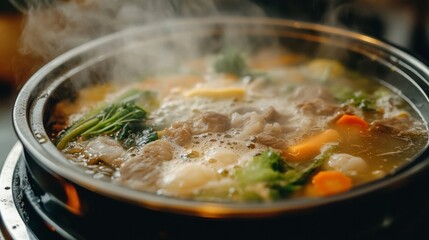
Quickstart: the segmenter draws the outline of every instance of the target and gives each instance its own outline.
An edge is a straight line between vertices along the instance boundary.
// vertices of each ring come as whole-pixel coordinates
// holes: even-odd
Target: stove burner
[[[0,214],[2,226],[2,232],[4,236],[13,239],[21,239],[25,240],[30,239],[35,239],[34,234],[27,227],[21,215],[20,210],[17,206],[19,206],[16,201],[12,189],[14,185],[17,181],[13,181],[13,178],[18,174],[15,174],[17,164],[22,152],[22,144],[17,143],[12,149],[7,158],[3,166],[0,176],[0,199],[1,203]]]
[[[74,237],[70,235],[59,227],[53,222],[49,220],[49,218],[43,211],[40,202],[33,191],[35,190],[29,184],[26,173],[25,161],[22,158],[22,145],[18,142],[10,152],[5,162],[0,175],[0,198],[1,204],[0,213],[3,235],[9,239],[25,240],[40,239],[73,239]]]

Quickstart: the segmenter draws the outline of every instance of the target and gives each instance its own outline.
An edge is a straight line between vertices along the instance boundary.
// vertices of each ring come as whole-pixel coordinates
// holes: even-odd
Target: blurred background
[[[310,0],[298,1],[276,0],[251,0],[252,4],[256,5],[265,15],[272,17],[285,18],[331,25],[366,34],[398,46],[426,62],[429,62],[429,43],[428,39],[429,27],[429,0],[356,0],[352,1],[342,0]],[[39,10],[47,9],[59,2],[84,5],[98,0],[43,0],[39,1],[13,0],[14,4],[6,0],[2,0],[0,4],[0,166],[13,145],[17,141],[12,127],[11,114],[13,102],[18,91],[28,78],[35,71],[45,62],[55,55],[41,57],[36,56],[30,52],[24,53],[20,41],[21,34],[28,19],[32,19],[28,12],[28,6],[35,7]],[[54,25],[56,29],[50,29],[50,26],[33,26],[33,32],[27,33],[27,37],[32,34],[43,36],[45,31],[51,33],[56,31],[61,32],[63,27],[71,27],[66,24],[61,24],[64,18],[54,19],[44,21]],[[240,11],[240,2],[246,1],[219,1],[213,0],[213,5],[229,3],[228,11],[230,15],[238,14],[252,15]],[[89,38],[82,38],[57,51],[56,54],[87,41]],[[168,0],[172,6],[184,5],[190,2],[186,0]],[[66,35],[54,38],[57,43],[65,40]],[[133,24],[140,23],[135,19],[140,19],[138,13],[134,13]],[[140,4],[145,1],[125,0],[121,3],[132,2]],[[119,30],[119,28],[107,28],[103,33]],[[42,3],[32,6],[27,2],[33,3],[37,2]],[[109,1],[98,1],[100,5]],[[41,14],[38,19],[42,19],[46,15]],[[37,43],[43,47],[43,41]],[[230,2],[238,3],[232,6]],[[76,11],[83,10],[76,7]],[[100,27],[96,25],[87,27]],[[27,41],[26,45],[33,43]]]
[[[17,12],[17,10],[7,1],[0,1],[0,165],[2,164],[11,148],[17,140],[13,131],[11,118],[12,105],[20,84],[15,68],[13,66],[18,57],[18,41],[22,28],[23,16]]]

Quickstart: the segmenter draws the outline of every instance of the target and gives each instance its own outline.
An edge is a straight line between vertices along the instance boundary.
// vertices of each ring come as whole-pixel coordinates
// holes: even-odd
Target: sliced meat
[[[341,110],[340,106],[337,105],[331,102],[329,102],[320,98],[316,98],[314,99],[308,100],[297,104],[297,106],[304,114],[311,115],[332,116]]]
[[[254,112],[263,116],[267,122],[275,122],[281,120],[285,118],[285,116],[283,116],[272,106],[270,106],[266,109],[262,111],[261,111],[256,108],[248,106],[243,106],[245,107],[239,107],[232,111],[233,113],[243,115],[247,113],[249,113]]]
[[[119,181],[126,182],[127,185],[133,187],[131,188],[143,189],[147,190],[156,188],[155,184],[157,180],[160,173],[159,168],[163,161],[167,161],[172,159],[173,155],[173,148],[170,142],[166,140],[158,140],[145,145],[142,149],[141,154],[134,157],[123,163],[120,168],[120,176]]]
[[[373,121],[370,125],[370,129],[368,130],[382,133],[399,134],[416,135],[421,134],[424,132],[423,128],[420,126],[416,126],[416,122],[413,118],[400,116],[378,120]]]
[[[268,134],[262,133],[260,134],[258,134],[255,138],[255,142],[258,143],[263,144],[263,145],[277,149],[284,149],[286,146],[286,141],[282,139]]]
[[[248,139],[262,132],[263,132],[264,128],[266,124],[266,121],[263,116],[262,116],[255,112],[250,112],[243,115],[242,115],[235,113],[233,114],[231,123],[234,128],[242,128],[242,132],[236,137],[239,139]]]
[[[270,123],[266,124],[264,128],[263,133],[265,133],[272,136],[278,137],[283,135],[283,133],[287,132],[287,128],[284,128],[286,127],[280,125],[280,124],[276,122],[274,123]]]
[[[304,85],[297,88],[292,95],[292,98],[296,99],[297,103],[297,107],[303,113],[310,116],[333,116],[336,112],[341,111],[341,107],[335,103],[335,99],[328,89],[322,86]]]
[[[271,122],[277,121],[281,117],[280,113],[277,112],[274,107],[270,106],[263,114],[263,118],[264,117],[266,121]]]
[[[231,120],[226,116],[218,113],[212,112],[207,112],[202,114],[199,118],[195,119],[192,125],[192,132],[195,134],[200,134],[210,132],[224,132],[230,129],[231,127]]]
[[[199,134],[211,132],[225,132],[231,128],[231,120],[226,116],[218,113],[212,112],[207,112],[202,114],[194,119],[190,121],[173,123],[171,127],[163,131],[163,135],[168,139],[172,141],[181,146],[185,146],[189,144],[192,140],[192,134]]]
[[[111,138],[106,136],[100,136],[89,141],[88,146],[87,144],[86,152],[89,157],[88,164],[94,164],[98,162],[98,161],[102,161],[107,164],[115,168],[120,166],[125,160],[124,156],[126,152],[123,148],[118,142]]]
[[[175,122],[177,123],[173,123],[171,127],[163,131],[163,136],[181,146],[185,146],[189,144],[191,142],[192,138],[192,130],[190,124],[186,122]]]
[[[241,106],[236,108],[231,112],[235,113],[242,114],[240,115],[250,112],[258,112],[258,109],[253,107],[247,106]]]

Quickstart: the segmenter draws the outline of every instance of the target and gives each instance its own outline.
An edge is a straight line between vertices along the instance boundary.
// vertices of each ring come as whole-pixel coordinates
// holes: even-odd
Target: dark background
[[[265,9],[269,16],[277,17],[281,17],[326,24],[352,30],[358,32],[363,33],[396,45],[427,61],[429,60],[429,43],[428,39],[429,27],[429,0],[357,0],[353,1],[341,0],[334,1],[330,0],[294,1],[278,1],[255,0],[253,1]]]

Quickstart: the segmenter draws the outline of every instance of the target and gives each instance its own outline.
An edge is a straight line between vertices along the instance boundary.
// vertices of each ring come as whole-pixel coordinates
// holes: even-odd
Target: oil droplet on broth
[[[35,133],[35,136],[38,141],[38,142],[42,144],[47,142],[48,141],[47,137],[39,133]]]

